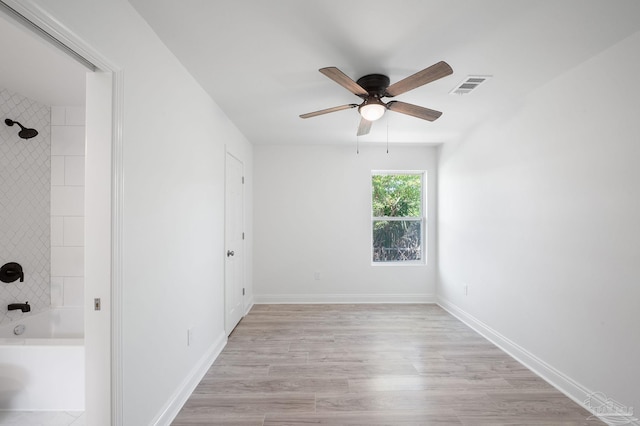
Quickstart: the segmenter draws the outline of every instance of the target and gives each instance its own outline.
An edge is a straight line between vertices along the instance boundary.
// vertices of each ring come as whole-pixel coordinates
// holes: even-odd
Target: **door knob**
[[[228,250],[227,253],[227,257],[235,256],[233,255],[235,254],[234,251]]]

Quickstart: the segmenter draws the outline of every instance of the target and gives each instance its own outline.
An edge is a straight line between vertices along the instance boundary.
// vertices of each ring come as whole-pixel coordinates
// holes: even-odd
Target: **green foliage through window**
[[[373,217],[421,217],[421,205],[422,175],[410,174],[403,175],[372,175],[373,199]]]
[[[423,174],[373,174],[372,179],[372,206],[373,262],[382,262],[415,261],[422,259],[422,196]]]

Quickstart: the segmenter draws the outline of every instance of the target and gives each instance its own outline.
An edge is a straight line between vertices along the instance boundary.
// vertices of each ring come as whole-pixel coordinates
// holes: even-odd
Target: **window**
[[[377,264],[396,264],[400,263],[409,264],[424,264],[424,244],[425,214],[423,213],[425,172],[372,172],[372,263]]]

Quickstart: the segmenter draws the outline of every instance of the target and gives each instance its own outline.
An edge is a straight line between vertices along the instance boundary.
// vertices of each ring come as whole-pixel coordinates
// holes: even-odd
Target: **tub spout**
[[[8,309],[9,311],[13,310],[17,310],[20,309],[23,313],[26,312],[30,312],[31,308],[31,307],[28,302],[23,303],[25,304],[19,303],[8,304]]]

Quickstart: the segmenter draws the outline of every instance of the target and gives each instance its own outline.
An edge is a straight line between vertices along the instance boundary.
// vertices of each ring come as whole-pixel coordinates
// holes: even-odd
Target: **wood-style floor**
[[[173,425],[400,425],[603,425],[586,411],[505,353],[436,305],[256,305],[231,335],[227,345],[175,419]]]

